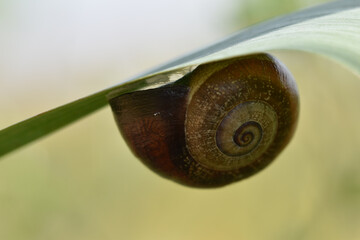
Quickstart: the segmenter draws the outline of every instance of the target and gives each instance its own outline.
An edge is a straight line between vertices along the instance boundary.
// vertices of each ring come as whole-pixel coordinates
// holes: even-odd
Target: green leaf
[[[67,125],[82,117],[93,112],[107,104],[107,97],[137,90],[146,87],[152,87],[169,81],[173,73],[186,72],[192,66],[204,63],[253,53],[279,49],[287,49],[307,51],[326,55],[344,64],[360,74],[360,0],[342,0],[314,7],[262,23],[239,32],[215,44],[170,62],[141,75],[137,78],[131,79],[120,84],[46,112],[16,124],[0,131],[0,157],[5,154]]]

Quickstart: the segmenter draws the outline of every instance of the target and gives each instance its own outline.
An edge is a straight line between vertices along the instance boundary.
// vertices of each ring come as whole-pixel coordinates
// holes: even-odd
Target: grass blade
[[[109,88],[81,99],[72,102],[13,125],[0,131],[0,157],[24,145],[42,137],[63,127],[93,112],[107,104],[106,96],[115,89],[118,94],[136,90],[163,82],[164,78],[155,76],[159,74],[170,74],[170,71],[180,71],[185,68],[207,62],[258,52],[263,52],[278,49],[289,49],[313,52],[329,56],[341,62],[360,74],[360,0],[343,0],[321,5],[278,18],[243,30],[215,44],[165,64],[128,81],[124,81],[117,86]],[[156,77],[149,80],[152,75]]]

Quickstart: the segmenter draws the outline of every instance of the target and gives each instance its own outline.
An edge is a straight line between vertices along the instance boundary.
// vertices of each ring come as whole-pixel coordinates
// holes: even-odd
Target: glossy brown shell
[[[111,99],[110,103],[117,123],[124,138],[136,156],[147,166],[162,176],[188,186],[197,187],[219,187],[248,177],[256,173],[268,165],[281,151],[287,144],[294,132],[298,116],[298,94],[295,82],[288,70],[275,58],[267,54],[257,54],[238,58],[201,65],[176,83],[159,88],[129,93]],[[229,140],[222,142],[227,136],[222,133],[228,122],[236,130]],[[246,115],[249,119],[244,122],[239,118]],[[249,144],[256,146],[243,150],[241,149]],[[272,133],[260,132],[269,128]],[[263,115],[267,117],[262,123],[260,119]],[[228,143],[236,146],[227,148]],[[235,153],[230,152],[236,147]],[[241,112],[248,110],[252,113]]]

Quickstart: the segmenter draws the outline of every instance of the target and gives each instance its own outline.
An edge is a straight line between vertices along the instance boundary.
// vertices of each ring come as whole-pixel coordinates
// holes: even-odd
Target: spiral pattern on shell
[[[192,156],[205,166],[217,170],[233,170],[248,165],[255,159],[261,156],[273,141],[276,134],[278,122],[276,113],[272,107],[265,102],[259,101],[249,101],[238,104],[227,112],[222,109],[208,113],[206,122],[202,121],[203,114],[188,114],[186,133],[187,145]],[[219,125],[219,120],[215,121],[216,118],[222,119]],[[202,139],[209,139],[209,141],[202,141]],[[197,105],[202,107],[204,105]]]
[[[161,175],[186,185],[198,187],[217,187],[245,178],[261,170],[273,160],[288,143],[295,129],[298,113],[298,94],[295,82],[291,75],[281,63],[273,57],[267,54],[256,54],[227,60],[200,65],[196,69],[174,84],[159,88],[125,94],[110,100],[114,115],[122,134],[135,154],[148,166]]]

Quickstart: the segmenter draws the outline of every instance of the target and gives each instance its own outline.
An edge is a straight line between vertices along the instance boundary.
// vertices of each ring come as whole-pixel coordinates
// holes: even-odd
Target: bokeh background
[[[324,57],[300,52],[278,51],[273,53],[287,65],[297,80],[301,96],[301,112],[298,128],[294,139],[277,160],[266,170],[242,182],[214,190],[203,190],[187,188],[163,179],[150,171],[133,157],[119,134],[109,106],[72,125],[6,156],[0,160],[0,240],[116,239],[313,239],[360,239],[360,93],[360,78],[346,68]],[[0,128],[107,87],[157,65],[218,40],[239,29],[266,19],[325,1],[267,0],[155,0],[149,1],[101,0],[0,0]]]

